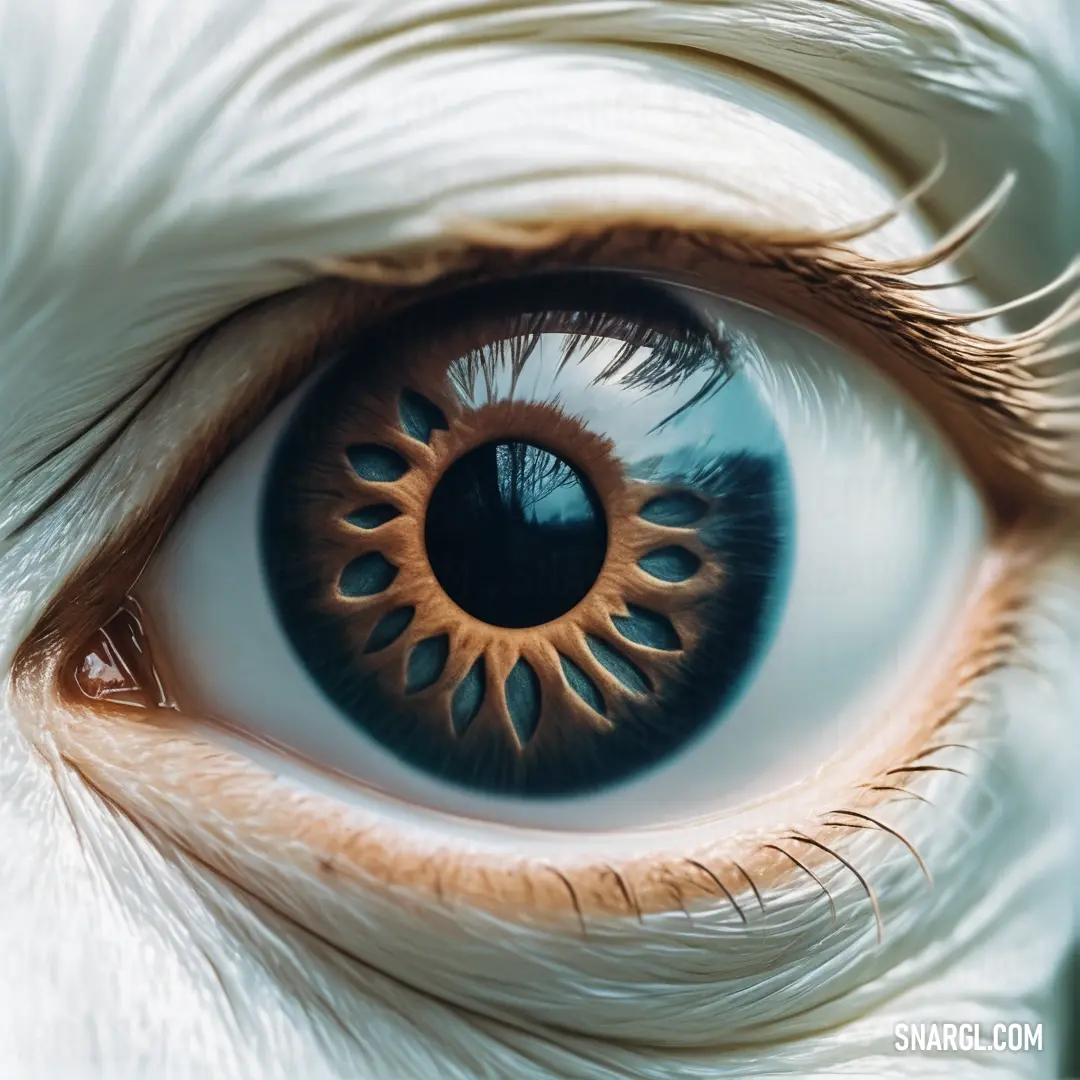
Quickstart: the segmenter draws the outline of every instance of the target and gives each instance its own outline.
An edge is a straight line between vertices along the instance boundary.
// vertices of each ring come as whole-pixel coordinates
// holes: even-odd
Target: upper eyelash
[[[926,253],[890,262],[860,256],[848,244],[888,224],[923,195],[944,173],[945,157],[941,155],[933,170],[887,212],[846,229],[772,237],[711,229],[645,227],[623,220],[528,227],[456,222],[447,249],[360,259],[337,257],[316,260],[308,266],[315,275],[398,288],[404,303],[433,290],[449,290],[492,276],[510,277],[600,257],[614,242],[631,235],[638,250],[654,252],[680,240],[708,259],[777,272],[840,311],[854,310],[864,326],[894,345],[915,368],[970,405],[999,464],[1019,481],[1029,501],[1067,507],[1080,501],[1080,366],[1061,363],[1080,354],[1080,339],[1057,343],[1060,333],[1080,323],[1080,288],[1070,291],[1055,311],[1031,328],[996,338],[978,334],[969,327],[995,316],[1020,309],[1080,280],[1080,256],[1054,280],[1025,295],[976,313],[948,314],[926,302],[926,293],[946,286],[919,282],[915,275],[960,254],[993,220],[1011,192],[1015,178],[1010,172],[982,204]],[[139,416],[219,327],[199,333],[188,345],[154,367],[138,385],[16,477],[14,483],[26,482],[55,458],[106,427],[106,434],[89,447],[80,464],[7,530],[6,540],[20,535],[42,518],[112,450]],[[1016,517],[1015,497],[1009,496],[998,509]],[[118,422],[107,429],[109,418],[126,408]]]

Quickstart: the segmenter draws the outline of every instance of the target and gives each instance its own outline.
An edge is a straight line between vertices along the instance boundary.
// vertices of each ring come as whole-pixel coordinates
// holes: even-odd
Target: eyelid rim
[[[639,221],[586,221],[574,225],[512,228],[486,224],[458,226],[467,242],[442,250],[377,259],[324,259],[313,266],[342,280],[401,282],[411,287],[435,279],[419,296],[451,291],[488,279],[583,269],[651,273],[688,288],[700,287],[797,322],[855,352],[907,392],[934,421],[977,480],[994,524],[1003,526],[1035,512],[1077,513],[1080,501],[1080,373],[1058,363],[1071,347],[1052,345],[1062,331],[1080,321],[1080,290],[1069,291],[1057,309],[1032,328],[1012,334],[983,335],[971,328],[997,314],[998,309],[954,315],[929,303],[927,293],[942,286],[917,282],[914,277],[960,251],[997,211],[1008,188],[1008,183],[925,255],[888,263],[862,255],[848,242],[887,223],[891,215],[832,236],[773,236],[739,230],[674,228],[669,224],[646,226]],[[1004,306],[1012,310],[1076,282],[1071,269],[1052,283]]]
[[[448,252],[440,288],[454,289],[480,278],[595,267],[654,274],[688,288],[700,287],[796,322],[835,341],[878,368],[929,414],[977,480],[995,525],[1007,525],[1035,512],[1080,512],[1080,395],[1080,372],[1060,368],[1061,351],[1051,345],[1060,332],[1080,319],[1080,289],[1067,294],[1058,309],[1035,327],[1010,335],[988,336],[970,329],[983,315],[953,315],[931,305],[925,295],[936,286],[920,284],[912,276],[943,261],[943,250],[890,264],[864,256],[846,242],[856,233],[842,233],[838,242],[818,237],[775,237],[742,231],[688,230],[662,226],[648,228],[589,222],[565,239],[552,243],[552,231],[538,226],[529,247],[530,230],[489,230],[500,245]],[[353,264],[347,259],[320,262],[322,268],[354,281],[380,272],[378,262],[368,259]],[[387,276],[410,280],[409,264],[399,257],[391,263]],[[965,234],[958,228],[944,250],[959,246]],[[1009,306],[1020,306],[1046,291],[1037,290]],[[505,246],[513,235],[528,254]],[[1066,273],[1058,283],[1070,286],[1073,277]],[[977,210],[971,229],[980,225]]]

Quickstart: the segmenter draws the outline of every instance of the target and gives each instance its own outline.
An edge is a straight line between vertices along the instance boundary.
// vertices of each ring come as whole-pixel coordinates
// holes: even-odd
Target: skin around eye
[[[984,542],[979,498],[940,436],[908,401],[860,361],[803,329],[702,292],[615,275],[564,276],[479,288],[400,315],[349,344],[326,372],[287,403],[219,470],[182,519],[138,586],[182,707],[290,748],[285,752],[395,797],[469,816],[558,828],[621,827],[687,818],[800,782],[857,732],[860,719],[896,699],[950,622]],[[492,530],[536,550],[539,582],[524,582],[522,564],[492,545],[473,563]],[[575,535],[562,556],[550,521]],[[560,513],[535,510],[555,497],[566,501]],[[550,568],[571,559],[576,576]]]

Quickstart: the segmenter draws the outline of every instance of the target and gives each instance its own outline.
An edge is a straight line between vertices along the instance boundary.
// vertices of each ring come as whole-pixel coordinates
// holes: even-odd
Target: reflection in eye
[[[953,455],[924,416],[866,363],[806,330],[694,288],[663,285],[626,274],[589,272],[522,278],[473,287],[415,305],[358,335],[221,466],[187,510],[137,587],[180,707],[280,744],[307,761],[400,797],[456,812],[561,828],[606,827],[695,815],[797,782],[815,769],[869,712],[893,700],[948,626],[984,540],[982,505]]]
[[[767,409],[733,368],[730,341],[712,336],[698,317],[657,289],[625,277],[529,278],[414,308],[352,344],[297,411],[271,465],[265,495],[263,551],[271,594],[286,634],[318,686],[360,729],[427,774],[484,790],[518,794],[566,794],[606,785],[658,763],[718,718],[766,645],[784,589],[792,514],[782,442]]]

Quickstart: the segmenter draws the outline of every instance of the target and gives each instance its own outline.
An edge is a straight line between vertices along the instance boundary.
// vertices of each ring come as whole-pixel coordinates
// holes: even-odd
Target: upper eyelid
[[[1002,509],[1001,522],[1038,511],[1072,515],[1080,506],[1080,465],[1068,440],[1050,447],[1058,456],[1032,461],[1026,456],[1045,417],[1022,409],[1002,412],[999,391],[1017,359],[1021,373],[1035,370],[1047,344],[1041,332],[1018,335],[1019,346],[1014,355],[1011,340],[981,337],[933,307],[904,273],[856,254],[847,245],[819,239],[688,232],[674,228],[642,229],[629,225],[598,227],[521,250],[487,246],[455,247],[439,255],[421,252],[353,265],[343,261],[311,268],[346,275],[253,303],[197,337],[184,352],[194,363],[177,366],[178,391],[201,377],[197,353],[212,354],[224,338],[235,349],[241,337],[247,344],[285,311],[304,323],[284,347],[274,338],[280,353],[228,400],[215,404],[213,416],[188,417],[198,427],[183,439],[169,488],[157,491],[103,546],[100,559],[113,563],[112,572],[89,592],[83,578],[78,605],[71,605],[67,587],[56,596],[15,662],[24,662],[44,640],[69,642],[95,630],[90,618],[109,615],[92,603],[100,595],[102,605],[118,603],[184,503],[227,451],[247,434],[270,407],[355,329],[416,298],[490,276],[594,264],[655,273],[672,272],[674,249],[679,248],[687,269],[719,292],[791,313],[815,325],[806,308],[808,299],[847,320],[840,339],[900,372],[915,373],[931,393],[916,393],[924,408],[947,400],[957,422],[989,420],[1003,437],[990,437],[974,423],[968,438],[985,457],[980,471],[992,507]],[[178,443],[171,416],[157,417],[140,415],[120,440],[129,450],[146,435],[143,420],[158,421],[156,437],[172,448]],[[842,312],[843,301],[857,301],[864,310],[855,318]],[[958,404],[966,386],[975,400]],[[883,326],[866,323],[866,308]],[[25,529],[40,515],[35,512],[21,525]],[[1078,408],[1067,415],[1075,425]]]
[[[942,404],[963,430],[970,422],[969,445],[960,447],[962,456],[984,457],[989,437],[993,469],[985,470],[991,505],[1011,518],[1021,508],[1080,503],[1080,399],[1070,397],[1080,386],[1060,364],[1062,349],[1050,345],[1057,333],[1080,320],[1080,291],[1067,296],[1055,314],[1036,327],[1010,337],[985,337],[969,329],[986,315],[950,315],[926,301],[926,286],[913,282],[912,273],[941,262],[983,226],[1002,201],[996,194],[926,255],[887,264],[860,257],[847,244],[861,233],[856,228],[830,236],[774,237],[599,224],[549,227],[536,230],[479,229],[484,244],[363,260],[331,259],[314,262],[310,270],[356,283],[383,312],[416,298],[488,275],[502,275],[625,260],[625,268],[664,273],[664,251],[681,242],[705,278],[736,267],[730,295],[770,307],[769,283],[759,281],[757,293],[744,297],[746,270],[782,278],[796,315],[812,323],[814,312],[805,310],[807,296],[841,314],[846,306],[858,312],[847,324],[865,337],[861,343],[898,378],[915,378],[944,393],[922,404]],[[118,398],[110,408],[16,478],[17,483],[81,441],[87,443],[81,467],[46,494],[8,534],[16,536],[62,498],[118,440],[188,358],[197,354],[238,317],[236,313],[197,335],[184,350],[153,366],[139,385]],[[328,319],[339,331],[364,320],[349,307],[356,294],[345,293]],[[267,379],[286,385],[305,373],[301,362],[292,373],[267,371]],[[1002,307],[1017,307],[1052,290],[1045,287]],[[280,299],[272,296],[239,312],[242,316],[267,304],[273,309]],[[1071,285],[1078,273],[1074,263],[1056,285]],[[319,353],[317,334],[307,336],[312,357]],[[889,218],[883,216],[863,229],[872,232]]]
[[[558,230],[539,228],[535,236],[545,241],[533,249],[528,230],[479,229],[504,245],[514,239],[525,248],[526,267],[566,269],[583,256],[601,267],[608,252],[619,267],[622,241],[631,249],[630,265],[642,270],[641,251],[652,255],[680,242],[694,254],[702,282],[735,299],[748,300],[779,315],[790,315],[826,334],[837,327],[822,325],[821,306],[846,323],[840,339],[903,383],[944,425],[958,448],[984,484],[992,509],[1008,520],[1037,507],[1073,512],[1080,503],[1080,364],[1073,372],[1059,362],[1077,349],[1077,343],[1053,344],[1059,333],[1080,321],[1080,289],[1071,288],[1055,311],[1036,326],[1011,335],[981,335],[970,328],[1002,311],[1015,309],[1077,283],[1080,261],[1074,263],[1056,281],[1010,303],[981,312],[952,314],[926,299],[937,286],[920,283],[913,275],[946,262],[991,220],[1009,187],[1005,185],[925,255],[887,263],[861,256],[848,243],[863,234],[856,228],[828,236],[781,236],[685,231],[669,228],[609,230],[597,224],[552,244]],[[461,252],[449,264],[463,267],[466,281],[472,273],[512,272],[522,253],[512,249],[478,249]],[[358,280],[384,270],[368,258],[355,265],[340,259],[319,266]],[[410,281],[410,265],[394,260],[387,272]],[[772,294],[768,276],[778,277],[786,293]],[[746,286],[747,270],[761,274],[756,288]],[[870,233],[891,219],[885,215],[864,227]],[[716,283],[717,272],[726,272],[727,289]],[[647,269],[664,273],[660,259]],[[933,398],[920,389],[940,391]]]

